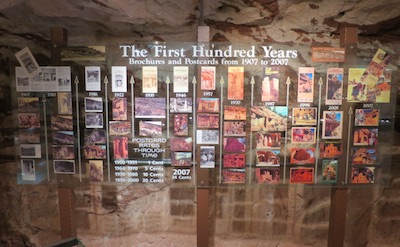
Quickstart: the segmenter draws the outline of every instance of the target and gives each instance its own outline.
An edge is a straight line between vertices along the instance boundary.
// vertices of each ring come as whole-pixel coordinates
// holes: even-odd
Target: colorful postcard
[[[166,99],[164,98],[148,98],[136,97],[135,100],[135,118],[166,118]]]
[[[142,136],[161,136],[162,134],[162,127],[163,129],[162,122],[160,121],[139,121],[139,135]]]
[[[187,66],[174,66],[173,71],[173,92],[176,93],[188,93],[189,91],[189,67]]]
[[[294,167],[290,168],[290,183],[293,184],[312,184],[314,181],[314,168],[310,167]]]
[[[113,147],[114,159],[127,159],[128,157],[128,137],[124,137],[118,136],[113,138]]]
[[[191,166],[192,162],[192,153],[190,152],[171,152],[171,165],[174,166],[183,167],[187,167]]]
[[[244,168],[246,164],[246,154],[244,153],[227,153],[223,155],[223,167],[226,168]]]
[[[342,137],[343,125],[343,111],[323,111],[323,118],[322,135],[322,139],[341,139]]]
[[[245,152],[246,150],[246,138],[236,137],[227,137],[229,138],[224,138],[223,146],[223,150],[226,152]]]
[[[354,135],[353,144],[357,146],[373,146],[377,145],[378,141],[378,129],[376,128],[369,129],[367,128],[361,128],[354,130]]]
[[[298,95],[297,102],[313,102],[314,92],[314,68],[312,67],[300,67],[298,73]]]
[[[355,112],[355,126],[378,126],[379,124],[379,109],[356,109]]]
[[[124,93],[127,92],[127,68],[124,66],[113,66],[111,67],[112,71],[112,92],[120,92]]]
[[[100,66],[85,66],[85,81],[86,91],[101,91],[101,71]]]
[[[246,122],[244,121],[224,121],[224,136],[245,136],[246,134]]]
[[[73,118],[72,116],[58,115],[56,116],[51,116],[51,129],[54,130],[73,130]]]
[[[39,110],[39,98],[37,97],[18,97],[18,111],[21,112],[38,112]]]
[[[115,120],[126,120],[128,119],[127,114],[128,111],[127,98],[123,97],[124,98],[113,98],[112,101],[112,119]]]
[[[21,158],[41,158],[41,145],[39,144],[20,144],[20,154]]]
[[[104,124],[103,119],[103,114],[101,113],[86,113],[85,116],[85,124],[86,128],[103,128]]]
[[[54,145],[52,146],[53,154],[53,159],[73,159],[75,158],[74,147],[73,145]]]
[[[377,150],[374,148],[355,148],[353,149],[352,164],[359,165],[372,165],[376,164],[377,158]]]
[[[34,181],[36,180],[35,169],[35,160],[33,159],[21,159],[21,166],[22,180],[27,181]]]
[[[225,105],[224,108],[224,120],[246,120],[246,107],[239,106]]]
[[[375,179],[375,167],[367,167],[361,166],[363,167],[357,166],[356,167],[352,167],[352,174],[351,183],[354,184],[369,184],[374,183]]]
[[[244,67],[228,67],[228,84],[227,89],[228,87],[227,99],[230,100],[243,100],[244,96]]]
[[[131,122],[129,121],[109,121],[109,135],[127,135],[131,134]]]
[[[204,66],[202,67],[201,68],[201,90],[215,90],[216,84],[216,67],[212,66]]]
[[[189,131],[189,125],[188,118],[188,114],[175,114],[174,117],[174,135],[179,136],[187,136]]]
[[[281,140],[282,136],[281,132],[258,132],[256,135],[257,144],[256,147],[258,149],[272,148],[273,149],[280,149],[281,145]]]
[[[219,113],[219,98],[198,98],[197,101],[197,112],[210,113]]]
[[[158,81],[157,66],[143,66],[142,69],[142,93],[158,93]]]
[[[280,164],[280,150],[257,150],[256,153],[256,158],[257,156],[256,162],[256,166],[279,166]]]
[[[214,168],[215,166],[215,147],[213,146],[200,146],[200,168]]]
[[[89,178],[90,176],[90,181],[103,181],[104,178],[103,173],[103,161],[101,160],[89,160],[89,169],[90,173]]]
[[[58,114],[63,115],[61,114],[72,115],[72,94],[69,92],[58,92],[57,94],[57,98]]]
[[[291,148],[290,161],[291,164],[314,164],[315,162],[315,148]]]
[[[319,154],[321,158],[338,158],[342,156],[343,152],[343,146],[341,142],[335,141],[320,141],[319,147],[320,149],[320,154]]]
[[[26,129],[19,129],[19,139],[20,143],[40,143],[41,141],[40,142],[41,133],[40,128],[28,128]]]
[[[245,169],[223,169],[222,172],[222,182],[225,184],[244,184],[245,182],[246,172],[245,174]]]
[[[198,113],[197,116],[197,127],[200,128],[219,128],[219,114],[203,113]]]
[[[170,150],[173,151],[192,151],[193,143],[193,139],[190,137],[171,137],[170,140]]]
[[[85,112],[103,112],[103,98],[101,97],[85,97]]]
[[[219,130],[197,130],[196,132],[196,136],[197,144],[219,144]]]
[[[18,127],[21,128],[39,128],[40,126],[40,117],[39,113],[19,113],[18,116]]]
[[[105,144],[106,142],[106,137],[105,130],[89,129],[90,130],[85,130],[85,144]]]
[[[343,77],[344,69],[342,68],[328,68],[327,73],[326,93],[325,104],[328,105],[340,105],[342,104],[343,92]]]
[[[193,109],[193,103],[192,98],[170,98],[170,112],[173,113],[192,113]]]
[[[314,127],[292,127],[291,131],[292,137],[292,143],[299,143],[308,144],[315,143],[316,139],[316,128]]]
[[[279,68],[277,67],[268,67],[263,69],[263,76],[261,92],[261,101],[273,102],[277,102],[279,99]]]
[[[54,168],[54,173],[59,174],[75,174],[75,161],[73,160],[53,160]]]
[[[336,183],[337,181],[338,162],[338,160],[322,160],[322,183]]]
[[[375,90],[369,95],[371,95],[370,99],[374,100],[374,98],[376,103],[390,103],[391,86],[392,78],[392,71],[388,69],[386,69],[383,74],[379,77],[377,84],[375,86]]]
[[[292,112],[292,125],[316,125],[317,121],[317,108],[313,107],[309,108],[295,107],[293,107]]]
[[[349,68],[348,82],[347,97],[347,101],[350,102],[367,102],[367,97],[366,99],[367,91],[367,86],[365,82],[365,77],[362,77],[365,71],[365,68]]]
[[[286,131],[287,127],[288,111],[288,107],[284,106],[252,106],[251,111],[251,131]]]
[[[279,184],[280,182],[280,169],[278,168],[274,168],[267,167],[263,168],[256,168],[255,170],[255,174],[256,182],[260,184],[264,184],[262,183],[269,184]]]
[[[84,145],[83,150],[83,154],[86,159],[106,159],[107,155],[106,145],[95,145],[91,144],[89,145]]]

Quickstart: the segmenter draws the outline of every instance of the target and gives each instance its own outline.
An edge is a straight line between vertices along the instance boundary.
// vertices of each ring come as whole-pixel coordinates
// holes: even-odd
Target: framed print
[[[200,113],[219,113],[219,98],[198,98],[197,101],[197,112]]]
[[[51,129],[54,130],[73,130],[73,118],[72,116],[62,115],[59,115],[55,116],[51,116]]]
[[[376,164],[377,158],[377,150],[374,148],[353,148],[353,154],[351,162],[356,165],[372,165]]]
[[[213,128],[211,129],[219,128],[219,114],[203,113],[198,113],[197,116],[197,127],[200,128]]]
[[[38,112],[39,110],[39,98],[37,97],[19,97],[17,98],[18,106],[18,111],[21,112]]]
[[[113,98],[112,101],[112,119],[115,120],[126,120],[128,119],[127,114],[128,110],[127,107],[127,98],[125,97],[121,97],[123,98]]]
[[[343,152],[343,146],[341,142],[335,141],[320,141],[319,146],[320,151],[319,156],[322,158],[338,158],[342,156]]]
[[[315,143],[316,139],[316,128],[314,127],[292,127],[291,131],[292,137],[292,143],[297,143],[310,144]]]
[[[290,159],[290,163],[293,164],[314,164],[315,162],[315,148],[311,147],[309,148],[291,148]]]
[[[215,166],[215,147],[213,146],[200,146],[200,168],[214,168]]]
[[[72,145],[53,145],[52,150],[53,148],[53,159],[74,159],[75,157],[74,146]]]
[[[260,132],[256,133],[256,138],[257,142],[256,147],[258,149],[266,149],[264,148],[273,149],[280,149],[281,145],[281,132]]]
[[[109,134],[112,135],[130,135],[131,133],[131,122],[129,121],[109,121]]]
[[[280,182],[280,168],[266,167],[262,167],[264,168],[256,168],[255,170],[255,174],[256,182],[260,184],[264,184],[262,183],[269,184],[279,184]]]
[[[20,144],[20,154],[21,158],[41,158],[41,145],[39,144]]]
[[[188,114],[175,114],[174,117],[174,135],[179,136],[187,136],[189,132],[189,125]]]
[[[40,117],[39,113],[18,113],[18,127],[21,128],[40,128]]]
[[[111,67],[112,79],[112,92],[117,92],[126,93],[127,91],[127,68],[124,66],[113,66]]]
[[[173,113],[192,113],[193,111],[193,103],[192,98],[170,98],[170,112]]]
[[[356,146],[373,146],[377,145],[378,141],[378,129],[376,128],[369,129],[367,128],[358,128],[360,129],[355,129],[354,132],[353,144]]]
[[[354,184],[371,184],[375,182],[375,167],[355,166],[352,167],[352,172],[351,183]]]
[[[101,97],[85,97],[85,112],[103,112],[103,98]]]
[[[166,99],[164,98],[148,98],[136,97],[135,100],[135,118],[166,118]]]
[[[379,109],[356,109],[355,112],[355,123],[354,121],[355,126],[378,126],[379,124]]]
[[[246,150],[246,138],[236,137],[226,137],[228,138],[224,138],[223,146],[223,150],[226,152],[245,152]]]
[[[245,169],[222,169],[222,182],[225,184],[244,184],[245,182],[246,172],[245,174]]]
[[[128,137],[118,136],[117,136],[113,138],[113,149],[114,159],[127,159],[128,157]]]
[[[223,167],[226,168],[244,168],[246,164],[246,154],[244,153],[227,153],[223,155]]]
[[[75,161],[73,160],[53,160],[54,168],[54,173],[59,174],[75,174]]]
[[[335,183],[337,182],[337,178],[338,162],[337,160],[322,160],[322,183]]]
[[[193,139],[190,137],[171,137],[170,140],[170,150],[173,151],[192,151],[193,143]]]
[[[106,159],[107,157],[107,152],[106,145],[87,144],[85,144],[83,148],[83,154],[86,159]]]
[[[85,66],[85,83],[86,91],[101,91],[101,71],[100,66]]]
[[[280,164],[280,150],[257,150],[256,153],[256,166],[279,166]]]
[[[342,104],[343,92],[343,73],[344,69],[342,68],[328,68],[327,73],[326,91],[325,104],[328,105],[340,105]]]
[[[176,93],[188,93],[189,91],[189,67],[187,66],[174,66],[173,71],[173,92]]]
[[[202,66],[201,69],[201,80],[200,82],[201,90],[215,90],[216,84],[216,67],[212,66]]]
[[[224,136],[245,136],[246,134],[246,122],[244,121],[224,121]]]
[[[290,183],[293,184],[312,184],[314,181],[314,168],[310,167],[292,167],[294,168],[290,168]]]
[[[33,159],[21,159],[21,170],[22,180],[27,181],[34,181],[36,180],[35,169],[35,160]]]
[[[317,123],[317,108],[313,107],[309,108],[295,107],[293,107],[292,112],[292,125],[314,125],[314,127]]]
[[[227,89],[228,87],[227,98],[229,100],[243,100],[244,96],[244,67],[228,67],[228,84]]]
[[[191,166],[192,162],[192,153],[190,152],[182,152],[174,151],[172,152],[171,153],[171,164],[172,166],[183,167],[187,167]]]
[[[251,106],[251,131],[285,131],[287,128],[288,111],[288,107],[284,106]]]
[[[300,67],[298,71],[298,95],[297,102],[313,102],[314,92],[314,68],[312,67]]]
[[[219,130],[197,130],[196,135],[197,139],[196,139],[198,144],[219,144]]]
[[[139,136],[161,136],[162,134],[162,122],[160,121],[139,121]]]
[[[143,66],[142,69],[142,93],[158,93],[158,80],[157,67],[155,66]]]
[[[342,137],[343,125],[343,111],[323,111],[323,116],[322,135],[322,139],[341,139]]]
[[[104,177],[103,172],[103,161],[101,160],[89,160],[89,169],[90,173],[89,178],[90,176],[90,181],[103,181]]]
[[[72,96],[70,92],[58,92],[57,95],[57,100],[58,114],[62,115],[63,114],[68,115],[72,115]]]
[[[246,120],[246,107],[239,106],[225,105],[224,108],[224,120]]]
[[[268,67],[263,69],[263,79],[261,83],[261,101],[273,102],[277,102],[279,99],[279,68],[277,67]]]
[[[86,113],[85,116],[85,120],[86,128],[103,128],[104,123],[103,120],[103,114],[101,113]]]
[[[105,130],[92,129],[89,129],[85,130],[85,144],[105,144],[106,142],[106,135]]]

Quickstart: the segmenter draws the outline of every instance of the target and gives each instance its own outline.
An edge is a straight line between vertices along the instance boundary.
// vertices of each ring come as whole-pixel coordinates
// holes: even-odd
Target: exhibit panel
[[[152,184],[199,187],[220,186],[284,186],[302,184],[321,186],[387,186],[390,172],[395,110],[395,91],[392,86],[395,76],[389,53],[377,47],[369,59],[352,58],[358,64],[348,64],[344,48],[314,47],[304,54],[295,46],[268,44],[193,43],[163,43],[157,42],[114,45],[105,47],[103,61],[92,60],[86,64],[80,60],[79,66],[72,56],[63,58],[69,66],[37,66],[29,52],[22,53],[21,67],[15,67],[15,97],[17,104],[16,166],[20,169],[17,179],[20,184],[35,184],[46,183],[54,178],[72,186],[82,183],[99,184]]]

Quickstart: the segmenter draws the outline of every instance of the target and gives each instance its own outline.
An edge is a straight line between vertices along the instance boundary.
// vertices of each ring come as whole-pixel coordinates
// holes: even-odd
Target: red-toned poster
[[[244,94],[244,67],[228,67],[228,100],[243,100]]]
[[[203,66],[205,67],[201,67],[201,90],[215,90],[215,86],[216,68],[213,66]]]

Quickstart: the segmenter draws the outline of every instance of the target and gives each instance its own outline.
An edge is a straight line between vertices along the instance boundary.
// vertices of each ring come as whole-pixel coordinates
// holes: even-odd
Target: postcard
[[[328,68],[327,73],[326,93],[325,104],[328,105],[340,105],[342,104],[343,92],[343,77],[344,69],[342,68]]]
[[[114,159],[127,159],[128,157],[128,137],[124,137],[118,136],[113,138],[113,149]]]
[[[246,107],[229,105],[225,105],[224,108],[224,120],[246,120]]]
[[[352,167],[352,174],[351,183],[354,184],[369,184],[374,183],[375,179],[375,167],[369,167],[361,166],[363,167],[358,166],[356,167]]]
[[[354,130],[354,135],[353,144],[357,146],[373,146],[377,145],[378,141],[378,129],[376,128],[369,129],[367,128],[360,128]]]
[[[379,109],[356,109],[355,112],[355,126],[378,126],[379,124]]]
[[[367,86],[365,82],[365,78],[364,77],[362,78],[363,75],[365,71],[365,68],[349,68],[348,82],[347,97],[347,101],[350,102],[366,102],[367,100],[366,96],[367,94]]]
[[[54,173],[59,174],[75,174],[75,161],[73,160],[53,160],[54,168]]]
[[[256,153],[256,158],[257,156],[256,162],[256,166],[279,166],[280,164],[280,150],[257,150]]]
[[[21,128],[40,128],[40,117],[39,113],[18,113],[18,127]]]
[[[139,121],[139,135],[142,136],[161,136],[162,134],[162,132],[163,126],[161,121]]]
[[[74,147],[73,145],[54,145],[52,146],[53,154],[53,159],[73,159],[75,158]]]
[[[314,127],[317,123],[317,108],[313,107],[309,108],[295,107],[293,107],[292,112],[292,125],[314,125]]]
[[[208,113],[219,113],[219,98],[198,98],[197,101],[197,112]]]
[[[266,167],[262,167],[264,168],[256,168],[255,170],[255,174],[256,182],[260,184],[264,184],[262,183],[269,184],[276,184],[280,183],[280,168]]]
[[[41,158],[41,145],[39,144],[20,144],[20,154],[21,158]]]
[[[316,128],[314,127],[292,127],[291,131],[292,137],[292,143],[299,143],[308,144],[315,143],[316,139]]]
[[[377,150],[374,148],[353,148],[353,154],[351,162],[356,165],[372,165],[376,164],[377,158]]]
[[[109,134],[112,135],[130,135],[131,133],[131,122],[129,121],[109,121]]]
[[[73,130],[73,117],[71,116],[62,115],[59,115],[55,116],[51,116],[51,129],[54,130]]]
[[[341,139],[342,137],[343,125],[343,111],[323,111],[323,116],[322,135],[322,139]]]
[[[121,98],[113,98],[112,101],[112,119],[115,120],[126,120],[128,119],[127,114],[128,111],[127,98],[123,97]]]
[[[261,92],[261,101],[273,102],[277,102],[279,99],[279,68],[277,67],[268,67],[263,69],[263,76]]]
[[[38,112],[39,110],[39,98],[37,97],[19,97],[17,98],[18,104],[18,111],[21,112]]]
[[[135,118],[166,118],[166,99],[164,98],[146,98],[136,97],[135,100]]]
[[[85,124],[86,128],[103,128],[103,123],[104,125],[103,118],[103,114],[101,113],[86,113],[85,116]]]
[[[216,67],[212,66],[202,66],[201,69],[201,90],[215,90],[216,84]]]
[[[219,144],[219,130],[197,130],[196,133],[197,140],[197,144]]]
[[[298,76],[298,95],[297,102],[313,102],[314,92],[314,68],[312,67],[299,67]]]
[[[89,160],[89,169],[90,173],[89,178],[90,176],[90,181],[103,181],[104,177],[103,172],[103,161],[101,160]]]
[[[101,71],[100,66],[85,66],[85,83],[86,91],[101,91]]]
[[[295,184],[312,184],[314,181],[314,168],[310,167],[294,167],[290,168],[290,183]]]
[[[112,69],[111,74],[112,72],[112,92],[117,92],[126,93],[127,91],[127,68],[124,66],[112,66],[111,69]]]
[[[188,114],[175,114],[174,117],[174,135],[179,136],[187,136],[189,131],[189,125]]]
[[[315,62],[345,62],[345,48],[337,47],[312,47],[312,61]]]
[[[190,137],[171,137],[170,140],[170,150],[173,151],[192,151],[193,139]]]
[[[228,67],[228,84],[227,89],[228,87],[227,99],[230,100],[243,100],[244,96],[244,67]]]
[[[291,148],[290,161],[291,164],[314,164],[315,162],[315,148],[310,148]]]
[[[284,106],[252,106],[251,111],[251,131],[286,131],[287,127],[288,111],[288,107]]]
[[[215,147],[213,146],[200,146],[200,168],[215,168]]]
[[[142,69],[142,93],[158,93],[158,75],[157,66],[143,66]]]
[[[100,145],[88,144],[90,145],[85,144],[83,148],[83,154],[86,159],[105,159],[107,158],[107,154],[106,145]]]
[[[173,71],[173,92],[176,93],[188,93],[189,91],[189,67],[187,66],[174,66]]]
[[[103,112],[103,98],[101,97],[85,97],[85,112]]]
[[[192,113],[193,111],[193,103],[192,98],[170,98],[170,112],[173,113]]]
[[[27,181],[34,181],[36,180],[35,169],[35,160],[33,159],[21,159],[21,166],[22,180]]]
[[[174,151],[176,152],[171,152],[171,165],[173,166],[184,167],[188,167],[192,165],[192,153],[190,152],[178,152]]]
[[[198,113],[197,116],[197,127],[200,128],[211,128],[216,129],[214,128],[219,128],[219,114],[205,113]]]
[[[85,144],[105,144],[106,142],[106,137],[105,130],[101,130],[93,129],[94,130],[88,129],[90,130],[85,130]]]
[[[386,69],[382,75],[379,78],[373,90],[371,90],[370,95],[370,99],[372,100],[376,99],[375,100],[376,103],[390,103],[391,86],[392,78],[392,72],[390,69]]]
[[[40,128],[28,128],[26,129],[19,129],[19,139],[20,143],[40,143],[41,132]]]
[[[37,73],[39,73],[40,68],[35,58],[32,53],[28,47],[26,47],[16,53],[15,54],[16,57],[19,63],[25,70],[29,75],[30,77],[36,74]]]
[[[267,148],[272,149],[280,149],[281,145],[281,132],[258,132],[257,134],[256,132],[256,137],[257,143],[256,148],[259,149],[263,149]]]
[[[341,142],[335,141],[320,141],[319,147],[320,149],[320,154],[319,154],[321,158],[338,158],[342,156],[343,152],[343,146]]]
[[[73,131],[52,131],[52,134],[53,144],[61,145],[65,145],[68,144],[73,145],[75,140],[75,139]]]
[[[63,114],[68,115],[72,115],[72,94],[69,92],[58,92],[57,95],[58,110],[58,114],[62,115]]]
[[[240,137],[226,137],[228,138],[224,138],[223,146],[223,150],[226,152],[245,152],[246,150],[246,138]]]
[[[246,164],[246,157],[245,153],[227,153],[223,155],[223,167],[226,168],[244,168]]]
[[[246,176],[245,169],[223,169],[222,172],[222,182],[225,184],[244,184]]]
[[[224,121],[224,136],[245,136],[246,134],[246,121]]]
[[[322,183],[336,183],[337,181],[337,180],[338,160],[322,160]]]

